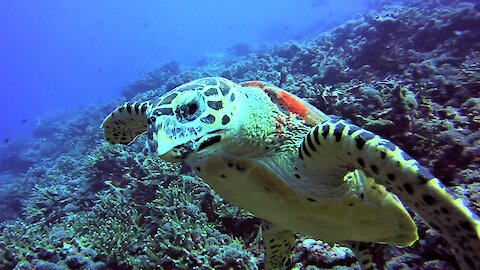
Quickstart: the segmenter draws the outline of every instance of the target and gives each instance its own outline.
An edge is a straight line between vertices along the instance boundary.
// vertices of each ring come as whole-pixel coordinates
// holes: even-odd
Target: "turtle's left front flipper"
[[[131,103],[127,102],[124,104],[119,106],[106,117],[101,126],[104,130],[104,137],[109,143],[116,144],[122,144],[127,145],[133,143],[137,137],[146,132],[148,123],[147,114],[151,108],[150,102],[145,102],[141,103],[137,102]]]
[[[343,178],[342,171],[346,172],[355,168],[363,170],[367,175],[373,177],[386,187],[389,191],[394,193],[409,207],[419,214],[433,229],[437,230],[446,238],[453,248],[458,262],[463,269],[480,269],[480,218],[466,207],[461,199],[455,197],[446,187],[415,160],[391,142],[359,127],[342,120],[330,120],[313,127],[303,141],[299,149],[299,156],[305,167],[318,171],[325,175],[337,175]]]

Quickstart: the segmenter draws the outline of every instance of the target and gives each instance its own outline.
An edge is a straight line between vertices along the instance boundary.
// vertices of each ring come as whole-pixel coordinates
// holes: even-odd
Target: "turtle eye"
[[[192,121],[198,117],[199,113],[197,113],[199,110],[199,105],[197,101],[194,100],[186,104],[178,106],[175,112],[176,116],[179,121],[183,123],[188,121]]]

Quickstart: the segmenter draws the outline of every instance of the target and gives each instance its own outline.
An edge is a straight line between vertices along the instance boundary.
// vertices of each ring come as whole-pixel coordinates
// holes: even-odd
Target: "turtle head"
[[[235,103],[238,96],[236,89],[238,86],[232,82],[223,78],[212,77],[199,79],[180,86],[168,92],[156,101],[147,115],[147,145],[150,153],[168,161],[181,161],[197,153],[214,149],[228,133],[234,130],[234,125],[238,120],[238,107]]]

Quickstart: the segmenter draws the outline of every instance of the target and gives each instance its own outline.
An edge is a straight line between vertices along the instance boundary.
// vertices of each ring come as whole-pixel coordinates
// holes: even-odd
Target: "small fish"
[[[5,145],[6,144],[11,140],[9,138],[5,138],[4,141]]]
[[[22,120],[21,118],[21,123],[26,123],[27,121],[26,117],[25,119],[24,117]]]

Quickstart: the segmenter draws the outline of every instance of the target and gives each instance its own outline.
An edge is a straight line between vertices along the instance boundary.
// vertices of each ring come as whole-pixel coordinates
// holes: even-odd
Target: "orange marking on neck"
[[[282,107],[291,112],[298,115],[299,116],[304,119],[306,118],[309,110],[305,105],[301,103],[296,99],[288,93],[284,91],[280,91],[277,93],[277,97]]]

